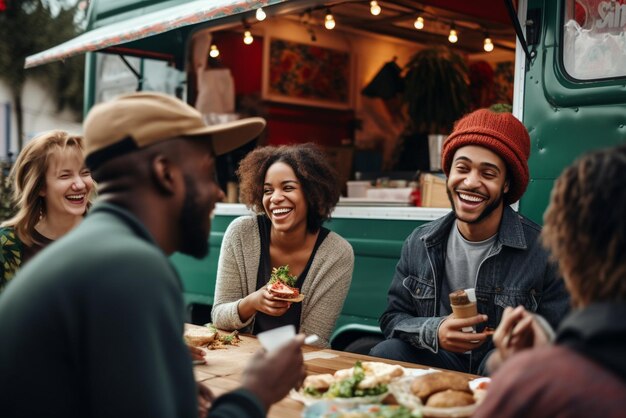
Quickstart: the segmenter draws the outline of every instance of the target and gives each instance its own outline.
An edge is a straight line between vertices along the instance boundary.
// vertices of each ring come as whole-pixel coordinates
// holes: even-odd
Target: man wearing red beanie
[[[526,311],[539,313],[554,328],[568,311],[568,295],[554,265],[538,240],[541,228],[512,209],[509,205],[519,200],[526,188],[529,180],[528,159],[530,151],[529,135],[523,124],[510,113],[480,109],[461,118],[443,145],[442,166],[447,178],[447,191],[453,211],[440,219],[419,227],[406,239],[388,295],[388,305],[379,322],[386,339],[371,350],[370,355],[471,373],[488,374],[487,362],[494,349],[489,330],[497,327],[506,307],[523,306]],[[464,318],[455,318],[450,307],[449,293],[461,289],[474,289],[479,314]],[[494,355],[491,366],[499,362]]]

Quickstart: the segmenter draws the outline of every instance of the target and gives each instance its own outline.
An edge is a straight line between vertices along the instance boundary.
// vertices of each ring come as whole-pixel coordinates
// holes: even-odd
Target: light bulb
[[[266,14],[261,7],[256,10],[256,14],[255,16],[258,21],[262,21],[266,18]]]
[[[330,11],[331,10],[327,10],[327,13],[325,17],[325,22],[324,24],[326,29],[331,30],[335,27],[336,23],[333,16]]]
[[[490,37],[488,32],[484,32],[484,43],[483,47],[484,51],[489,52],[493,51],[494,47],[494,45],[491,38]]]
[[[253,38],[249,29],[244,32],[244,38],[243,40],[246,45],[251,45],[249,44],[253,43]]]
[[[424,21],[423,17],[419,16],[415,21],[414,23],[414,27],[419,30],[423,29],[424,27]]]
[[[381,12],[381,8],[378,4],[376,0],[372,0],[370,3],[370,11],[372,15],[376,16],[380,14]]]
[[[455,29],[451,29],[449,35],[448,39],[450,43],[455,43],[458,41],[458,37],[457,32]]]
[[[215,44],[212,44],[210,47],[209,56],[213,58],[217,58],[218,57],[220,53],[219,50]]]
[[[483,47],[486,52],[489,52],[493,51],[494,47],[494,45],[492,42],[491,38],[487,37],[484,40],[484,47]]]

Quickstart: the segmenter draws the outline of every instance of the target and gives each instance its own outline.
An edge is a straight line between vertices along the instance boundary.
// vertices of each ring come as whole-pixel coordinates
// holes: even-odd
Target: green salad
[[[348,378],[332,383],[326,392],[321,392],[313,388],[307,387],[303,390],[306,395],[318,398],[348,398],[370,396],[375,396],[383,394],[387,392],[388,388],[386,384],[380,384],[372,388],[358,388],[359,383],[365,378],[365,372],[360,361],[357,361],[354,367],[354,372],[352,376]]]

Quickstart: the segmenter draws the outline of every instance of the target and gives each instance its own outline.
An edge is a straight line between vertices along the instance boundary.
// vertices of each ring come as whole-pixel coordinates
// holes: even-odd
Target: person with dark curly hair
[[[474,417],[504,416],[508,417],[525,416],[533,417],[576,416],[623,417],[626,409],[626,324],[622,320],[626,315],[626,197],[626,145],[589,153],[564,170],[555,183],[550,204],[544,216],[544,227],[541,234],[543,242],[557,262],[569,293],[574,310],[563,321],[557,331],[555,345],[549,345],[542,341],[538,344],[532,332],[518,332],[524,328],[524,318],[516,322],[509,333],[529,336],[527,350],[513,356],[503,364],[494,376],[488,395]]]
[[[216,327],[227,330],[240,330],[255,334],[284,325],[293,324],[302,333],[319,335],[318,346],[328,346],[330,336],[341,310],[350,285],[354,263],[353,250],[349,243],[338,235],[322,226],[339,200],[340,192],[335,173],[322,151],[313,144],[258,148],[247,155],[241,162],[237,173],[240,180],[240,200],[257,215],[240,217],[230,224],[224,236],[219,260],[212,320]],[[276,299],[266,288],[272,269],[288,264],[291,274],[297,276],[296,286],[305,297],[300,304]]]

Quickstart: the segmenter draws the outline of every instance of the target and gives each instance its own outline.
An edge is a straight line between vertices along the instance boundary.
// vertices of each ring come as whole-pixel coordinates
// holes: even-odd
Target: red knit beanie
[[[454,155],[457,149],[470,145],[475,145],[487,148],[501,157],[507,165],[509,184],[509,191],[504,198],[506,204],[514,203],[522,196],[526,189],[529,179],[529,173],[527,161],[530,153],[530,140],[528,132],[523,124],[509,112],[497,113],[487,109],[479,109],[465,116],[457,122],[451,135],[445,140],[442,150],[442,165],[444,172],[448,177]]]

